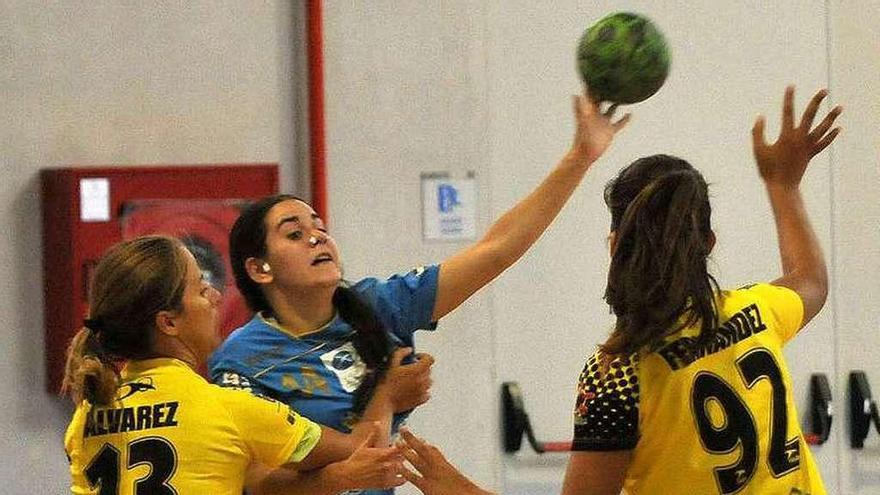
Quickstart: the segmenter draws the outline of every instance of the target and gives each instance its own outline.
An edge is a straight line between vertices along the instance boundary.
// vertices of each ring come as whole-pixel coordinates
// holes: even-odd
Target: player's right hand
[[[435,359],[428,353],[418,353],[413,355],[412,348],[397,348],[392,355],[389,369],[383,381],[379,386],[390,399],[394,413],[408,411],[430,400],[430,388],[432,384],[431,373],[431,368]],[[403,364],[404,358],[410,355],[415,356],[410,364]]]
[[[616,133],[623,129],[631,119],[631,114],[628,113],[615,122],[611,121],[617,108],[616,104],[611,105],[603,112],[600,108],[600,102],[593,100],[587,91],[585,94],[572,97],[575,117],[576,129],[569,156],[587,166],[591,164],[603,154],[611,144]]]
[[[425,495],[494,495],[479,487],[460,472],[449,462],[438,448],[417,437],[403,427],[400,431],[402,438],[398,445],[403,448],[403,454],[414,470],[407,469],[404,473],[405,477]]]

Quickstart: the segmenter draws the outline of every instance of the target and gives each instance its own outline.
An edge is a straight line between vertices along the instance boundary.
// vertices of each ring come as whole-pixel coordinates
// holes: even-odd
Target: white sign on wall
[[[109,179],[105,178],[84,178],[80,180],[80,220],[83,222],[105,222],[110,220],[110,192]]]
[[[470,171],[465,178],[456,179],[450,178],[449,173],[424,173],[421,177],[422,190],[423,236],[424,240],[471,240],[475,238],[476,230],[476,189],[474,173]]]

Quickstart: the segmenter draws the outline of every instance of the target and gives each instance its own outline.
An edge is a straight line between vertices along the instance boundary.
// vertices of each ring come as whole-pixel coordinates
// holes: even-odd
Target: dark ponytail
[[[715,295],[719,291],[717,283],[708,272],[707,260],[714,238],[711,229],[708,187],[701,174],[684,160],[665,155],[655,155],[638,160],[626,168],[605,189],[605,199],[612,213],[612,227],[616,244],[613,251],[605,297],[617,319],[613,333],[601,347],[608,356],[625,355],[644,348],[653,349],[666,335],[699,322],[701,329],[698,342],[702,343],[712,339],[718,323]]]
[[[352,338],[354,347],[366,365],[367,370],[363,380],[354,397],[353,412],[359,414],[364,411],[377,385],[384,377],[387,372],[390,362],[389,358],[392,350],[390,339],[384,326],[371,306],[356,292],[345,285],[340,285],[335,291],[333,297],[333,304],[338,311],[340,317],[354,328],[355,332]]]
[[[353,409],[355,413],[360,413],[364,410],[376,387],[387,371],[392,348],[388,333],[373,308],[353,290],[343,283],[334,291],[333,304],[342,319],[352,326],[355,331],[352,340],[355,348],[363,360],[367,368],[364,380],[356,392]],[[229,243],[231,263],[237,286],[250,308],[256,312],[263,312],[271,316],[273,311],[260,285],[251,279],[245,265],[248,258],[261,258],[265,256],[267,230],[265,224],[265,219],[269,212],[276,204],[290,200],[298,201],[308,204],[303,200],[290,194],[280,194],[261,199],[244,209],[231,230]]]

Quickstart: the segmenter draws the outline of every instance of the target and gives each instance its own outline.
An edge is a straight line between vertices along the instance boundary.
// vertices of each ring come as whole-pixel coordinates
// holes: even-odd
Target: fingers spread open
[[[401,462],[404,449],[395,446],[391,447],[381,447],[371,448],[371,459],[376,462],[381,462],[385,461],[390,462]]]
[[[610,105],[609,105],[605,112],[604,111],[604,116],[608,118],[612,118],[619,105],[618,103],[614,103]]]
[[[755,123],[752,130],[753,146],[756,149],[763,146],[766,146],[765,135],[764,136],[766,119],[763,115],[759,115],[756,119]]]
[[[424,478],[417,473],[409,469],[405,469],[403,473],[404,478],[411,483],[424,492],[427,488],[424,483]]]
[[[812,152],[814,156],[819,153],[832,143],[837,136],[840,132],[842,128],[836,127],[824,136],[821,140],[817,142]]]
[[[822,89],[813,96],[803,115],[799,126],[804,132],[808,132],[811,127],[818,109],[822,101],[828,94],[827,90]]]
[[[782,128],[783,132],[793,128],[794,98],[794,85],[790,85],[786,87],[784,99],[782,121]]]
[[[403,427],[399,431],[403,440],[408,447],[418,453],[424,450],[425,446],[425,442],[411,433],[407,428]]]
[[[413,450],[408,448],[403,450],[403,455],[406,460],[413,466],[420,471],[422,471],[426,468],[426,464],[424,459],[420,456]]]
[[[624,128],[628,124],[631,119],[631,113],[626,113],[616,122],[611,125],[616,133],[617,132]]]
[[[843,110],[841,106],[835,106],[815,129],[810,132],[809,137],[814,141],[820,140],[831,127],[837,117],[841,114]]]

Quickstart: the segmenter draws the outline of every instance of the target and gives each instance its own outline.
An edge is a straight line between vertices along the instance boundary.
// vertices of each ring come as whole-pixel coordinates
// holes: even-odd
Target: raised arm
[[[840,127],[831,128],[843,108],[835,106],[814,129],[813,124],[819,106],[828,93],[822,89],[814,95],[796,127],[794,121],[794,86],[788,86],[785,92],[780,135],[774,144],[767,144],[764,134],[765,120],[763,116],[758,116],[753,129],[753,144],[754,154],[760,174],[765,183],[776,224],[783,275],[772,284],[790,288],[799,294],[804,304],[804,314],[802,326],[809,322],[823,307],[828,293],[828,278],[826,264],[817,238],[807,215],[800,189],[801,180],[811,159],[831,144],[840,132]]]
[[[576,123],[576,130],[571,149],[538,187],[495,222],[482,239],[441,263],[433,319],[437,320],[457,307],[475,292],[487,284],[520,258],[535,242],[555,218],[581,181],[588,169],[609,147],[616,133],[626,125],[631,115],[627,114],[616,122],[612,122],[615,106],[611,106],[604,114],[597,103],[584,96],[575,96],[573,100]]]

